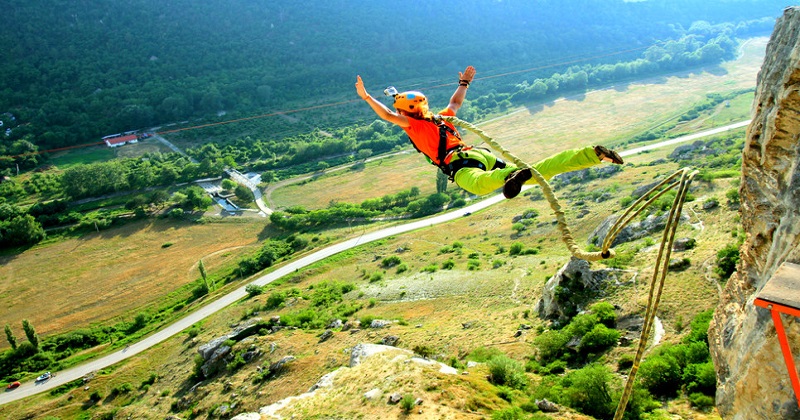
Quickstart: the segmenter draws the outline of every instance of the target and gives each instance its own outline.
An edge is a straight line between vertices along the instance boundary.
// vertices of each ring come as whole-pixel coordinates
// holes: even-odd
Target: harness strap
[[[439,166],[444,166],[446,157],[451,150],[447,150],[447,136],[448,134],[452,135],[458,139],[461,140],[459,133],[445,124],[440,115],[435,115],[432,122],[436,123],[439,128],[439,139],[437,159],[439,162]]]

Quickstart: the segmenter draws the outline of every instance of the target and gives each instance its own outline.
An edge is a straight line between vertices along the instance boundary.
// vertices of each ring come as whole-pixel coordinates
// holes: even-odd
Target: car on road
[[[14,381],[16,382],[9,383],[7,387],[8,390],[11,390],[16,388],[20,386],[22,384],[18,381]]]
[[[45,381],[51,378],[52,376],[51,372],[47,372],[41,375],[36,378],[35,382],[38,382]]]

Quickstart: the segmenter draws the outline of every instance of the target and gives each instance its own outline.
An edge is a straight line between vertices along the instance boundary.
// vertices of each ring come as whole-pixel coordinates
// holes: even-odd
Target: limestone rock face
[[[752,121],[748,128],[743,156],[740,212],[746,239],[740,250],[741,258],[737,271],[729,280],[709,330],[709,340],[718,380],[716,401],[719,412],[726,419],[779,419],[800,418],[800,413],[769,311],[753,306],[754,299],[783,262],[800,262],[800,115],[800,7],[789,7],[776,23],[758,79]],[[791,347],[797,357],[800,351],[800,319],[784,316],[783,321]]]

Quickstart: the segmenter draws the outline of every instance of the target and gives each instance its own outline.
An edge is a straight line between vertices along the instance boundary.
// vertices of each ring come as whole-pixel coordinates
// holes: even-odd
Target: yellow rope
[[[589,261],[594,261],[606,258],[612,258],[615,254],[611,246],[623,228],[640,215],[642,211],[666,193],[677,186],[677,192],[671,207],[655,264],[641,336],[632,367],[615,414],[614,420],[622,419],[633,388],[635,377],[644,354],[664,285],[675,235],[686,196],[691,181],[698,172],[685,168],[681,169],[657,184],[633,203],[609,230],[604,239],[600,252],[585,252],[578,247],[566,222],[565,215],[551,187],[538,171],[512,154],[474,125],[454,117],[442,116],[445,120],[476,133],[485,142],[518,167],[530,169],[534,179],[540,186],[557,218],[558,226],[561,231],[563,240],[573,256]]]
[[[649,292],[648,302],[638,348],[619,403],[613,420],[620,420],[623,416],[632,391],[635,378],[646,347],[660,299],[669,265],[669,261],[676,231],[678,226],[688,188],[697,171],[689,172],[689,168],[684,168],[675,173],[668,180],[680,175],[681,179],[678,183],[674,183],[660,193],[655,198],[678,185],[677,193],[672,205],[662,239],[654,269]],[[661,183],[647,194],[649,194],[665,183]],[[654,201],[649,199],[648,203]]]
[[[517,167],[530,169],[534,180],[540,185],[541,189],[556,217],[559,229],[562,235],[562,239],[573,256],[589,261],[597,261],[606,258],[613,258],[615,255],[614,251],[608,248],[604,248],[598,252],[591,252],[585,251],[578,247],[567,224],[565,214],[562,210],[559,202],[550,186],[541,174],[534,168],[527,164],[504,148],[484,132],[472,124],[451,116],[442,116],[443,119],[456,125],[468,129],[476,134],[509,161],[513,162]]]

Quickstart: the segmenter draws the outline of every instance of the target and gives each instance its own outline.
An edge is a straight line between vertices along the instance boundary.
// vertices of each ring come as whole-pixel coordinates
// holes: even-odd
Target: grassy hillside
[[[459,367],[491,348],[526,364],[535,353],[533,342],[546,325],[533,312],[546,280],[567,262],[567,253],[553,225],[546,203],[528,194],[441,226],[389,238],[318,263],[207,319],[199,326],[119,365],[100,372],[87,384],[1,406],[0,415],[10,418],[42,417],[69,418],[152,418],[174,414],[184,417],[218,417],[219,406],[236,404],[231,412],[251,411],[305,391],[323,375],[347,363],[347,351],[360,342],[379,343],[387,334],[399,337],[398,346],[432,355]],[[160,304],[179,285],[198,278],[196,263],[202,258],[212,274],[264,237],[264,220],[227,222],[171,227],[157,223],[134,225],[73,241],[43,244],[3,263],[2,274],[22,279],[17,286],[8,281],[3,295],[12,311],[25,311],[43,331],[59,331],[69,328],[56,311],[75,323],[109,320]],[[746,54],[744,59],[728,65],[722,74],[691,74],[594,93],[583,98],[551,103],[535,113],[518,112],[483,126],[511,148],[522,150],[523,130],[551,130],[541,137],[559,139],[542,147],[551,152],[593,138],[620,145],[627,138],[678,116],[704,95],[753,86],[760,56]],[[720,178],[706,182],[696,181],[687,208],[690,222],[681,226],[677,236],[695,238],[698,246],[675,256],[690,260],[688,269],[670,273],[658,315],[665,328],[664,342],[678,343],[693,316],[716,305],[720,285],[713,269],[717,250],[738,239],[737,211],[725,205],[727,192],[736,187],[734,179]],[[378,377],[362,375],[339,394],[340,406],[306,405],[289,409],[301,417],[326,416],[350,407],[354,416],[373,410],[400,417],[400,407],[362,403],[362,395],[374,387],[415,393],[424,399],[422,419],[437,412],[455,418],[485,417],[493,411],[511,409],[534,399],[541,376],[527,372],[533,391],[507,391],[486,380],[485,365],[458,376],[437,376],[423,370],[391,370]],[[312,297],[325,281],[355,287],[326,311],[336,311],[339,304],[356,310],[349,319],[387,319],[395,321],[387,330],[364,329],[355,333],[335,331],[332,339],[319,343],[324,328],[285,329],[272,334],[256,335],[252,341],[234,344],[235,353],[255,345],[263,352],[253,362],[232,368],[203,381],[194,374],[197,346],[221,335],[243,319],[279,315],[290,320],[305,309],[323,310]],[[582,243],[603,219],[622,210],[621,202],[635,188],[678,170],[678,164],[669,160],[650,165],[672,152],[666,149],[628,158],[624,170],[611,178],[558,190],[575,235]],[[274,193],[283,206],[304,204],[293,197],[310,195],[323,204],[346,195],[366,198],[410,187],[408,177],[421,173],[434,176],[417,155],[403,155],[367,166],[362,182],[332,193],[333,186],[358,177],[337,175]],[[643,314],[658,234],[617,247],[631,258],[622,265],[624,283],[608,289],[603,300],[619,306],[619,316]],[[714,122],[739,119],[747,100],[738,98],[729,106],[712,109],[690,127],[674,129],[692,131]],[[670,401],[660,415],[717,419],[713,413],[698,413],[683,397]],[[297,358],[286,373],[264,380],[256,366],[267,367],[287,354]],[[10,298],[37,289],[53,304],[39,306],[36,313]],[[530,209],[538,210],[537,223],[521,233],[514,231],[512,218]],[[47,284],[24,280],[43,261],[58,268]],[[93,309],[80,289],[106,289],[104,304]],[[600,359],[616,371],[619,358],[634,348],[617,346]],[[538,252],[512,257],[508,249],[517,241]],[[283,305],[271,310],[263,309],[277,293],[284,293]],[[330,233],[329,239],[362,234],[363,228]],[[590,198],[595,191],[608,191],[613,198],[598,203]],[[385,267],[382,261],[396,255],[404,266]],[[704,211],[703,204],[714,198],[723,206]],[[664,103],[641,107],[647,98],[657,98]],[[391,165],[408,170],[400,174],[384,170]],[[528,149],[521,156],[532,159],[540,152]],[[532,327],[515,337],[521,323]],[[105,268],[108,260],[117,261],[117,268]],[[753,53],[764,49],[750,44]]]

